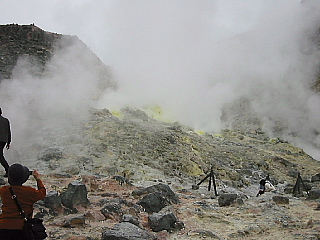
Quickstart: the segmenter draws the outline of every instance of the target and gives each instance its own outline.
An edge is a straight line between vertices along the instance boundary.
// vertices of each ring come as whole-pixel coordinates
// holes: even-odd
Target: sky
[[[48,1],[32,0],[0,0],[0,24],[33,24],[47,31],[78,36],[103,62],[111,68],[119,87],[115,92],[108,88],[96,102],[91,98],[99,89],[99,81],[92,71],[82,66],[92,65],[90,58],[82,62],[73,50],[57,56],[48,68],[60,70],[45,79],[36,79],[27,72],[29,67],[22,63],[16,68],[17,74],[14,81],[2,83],[0,95],[4,112],[16,127],[16,137],[22,141],[29,133],[25,130],[30,120],[34,125],[33,130],[39,123],[33,119],[42,119],[43,128],[47,122],[61,124],[62,118],[71,119],[80,112],[84,115],[87,110],[84,106],[100,108],[117,109],[126,106],[138,107],[150,111],[157,106],[163,110],[162,118],[171,121],[178,121],[200,131],[217,132],[239,120],[239,116],[226,111],[226,106],[238,106],[234,112],[249,111],[240,107],[242,102],[249,102],[251,112],[262,121],[262,129],[271,136],[275,135],[275,129],[280,127],[284,129],[284,138],[305,149],[316,158],[320,159],[318,148],[320,144],[319,130],[320,100],[319,95],[310,90],[319,66],[319,50],[311,38],[320,26],[319,1],[303,0],[173,0],[76,0],[52,0]],[[225,116],[230,116],[225,122],[220,120]],[[74,63],[68,60],[77,59]],[[19,95],[17,89],[21,89]]]

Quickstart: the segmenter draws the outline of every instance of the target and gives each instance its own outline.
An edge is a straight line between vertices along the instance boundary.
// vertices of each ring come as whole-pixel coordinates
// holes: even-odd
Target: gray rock
[[[309,191],[309,195],[307,199],[309,200],[318,199],[320,198],[320,191],[318,188],[317,190],[313,190]]]
[[[142,206],[145,210],[147,213],[151,213],[158,212],[162,209],[171,204],[166,200],[167,199],[160,194],[162,193],[156,192],[152,193],[151,193],[145,196],[139,201],[138,200],[137,204]]]
[[[109,218],[110,215],[114,215],[112,214],[115,213],[120,214],[121,212],[121,205],[118,203],[111,203],[107,204],[100,210],[103,215],[107,218]]]
[[[135,196],[139,196],[150,193],[158,192],[169,202],[173,204],[177,204],[179,201],[179,199],[177,195],[173,192],[169,186],[165,184],[159,183],[159,184],[148,187],[143,189],[139,189],[132,192],[133,195]]]
[[[220,237],[216,234],[210,231],[202,229],[198,229],[196,230],[191,232],[192,234],[193,235],[194,235],[200,238],[201,239],[222,239],[220,240],[224,239]]]
[[[87,191],[86,187],[82,182],[78,181],[74,181],[70,183],[69,182],[68,189],[60,195],[62,203],[64,206],[76,212],[75,206],[81,204],[81,205],[85,205],[89,204],[89,201],[87,197]]]
[[[103,232],[101,240],[155,240],[158,238],[157,237],[150,233],[128,222],[123,222],[116,224],[112,230],[109,230],[105,232]]]
[[[320,173],[317,174],[311,177],[311,182],[319,182],[320,180]]]
[[[280,204],[289,204],[289,198],[281,196],[273,196],[272,199],[275,203]]]
[[[238,195],[236,194],[221,194],[218,199],[218,202],[219,206],[228,206],[235,202],[235,199],[236,201]]]
[[[176,216],[171,212],[162,212],[158,213],[154,213],[148,217],[148,221],[150,226],[153,231],[158,232],[164,230],[170,231],[174,229],[174,225],[177,220]]]
[[[135,217],[130,214],[124,214],[122,217],[122,222],[128,222],[133,224],[139,227],[140,227],[139,224],[140,226],[139,220]]]
[[[49,211],[51,215],[58,215],[57,211],[62,208],[62,204],[60,196],[59,196],[57,191],[53,190],[52,190],[48,192],[44,200],[44,203],[45,207],[49,208]]]
[[[78,214],[80,215],[71,215],[67,216],[67,217],[64,221],[62,226],[65,227],[72,227],[81,226],[85,225],[85,216],[82,214]]]

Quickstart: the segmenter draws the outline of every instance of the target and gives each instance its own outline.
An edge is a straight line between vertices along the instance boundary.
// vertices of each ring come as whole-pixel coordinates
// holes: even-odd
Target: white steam
[[[89,109],[93,107],[94,103],[99,95],[99,92],[106,87],[107,81],[103,85],[101,82],[102,78],[108,80],[108,76],[102,76],[105,71],[104,66],[100,60],[91,52],[87,48],[83,43],[75,38],[68,38],[69,40],[62,39],[60,42],[62,49],[56,51],[51,60],[47,62],[44,71],[40,68],[42,67],[28,57],[23,57],[19,59],[17,64],[13,71],[11,79],[1,81],[0,89],[1,105],[3,112],[3,116],[7,117],[11,123],[12,135],[12,152],[18,152],[19,155],[28,153],[28,148],[43,144],[47,146],[56,147],[63,142],[72,127],[84,120],[89,116]],[[15,159],[9,156],[10,161],[17,161],[18,156],[14,156]]]
[[[212,0],[178,0],[88,1],[66,1],[56,0],[45,4],[38,1],[25,1],[37,11],[46,11],[45,19],[41,14],[27,14],[31,9],[13,17],[11,10],[0,17],[2,24],[15,22],[22,24],[34,23],[45,30],[67,34],[76,35],[88,45],[105,63],[113,68],[119,87],[117,91],[106,91],[97,103],[92,103],[92,94],[99,89],[95,74],[82,67],[87,64],[91,66],[90,59],[83,63],[70,66],[68,58],[73,58],[73,51],[67,57],[62,53],[51,65],[51,76],[39,79],[32,78],[25,72],[18,70],[20,74],[13,81],[1,82],[0,95],[5,115],[9,116],[19,132],[28,127],[35,112],[42,120],[43,126],[53,119],[69,119],[76,114],[86,114],[86,106],[94,104],[100,108],[118,109],[128,105],[141,108],[160,106],[164,111],[165,118],[183,123],[205,131],[217,131],[232,124],[232,115],[225,124],[221,119],[226,105],[233,105],[243,99],[249,102],[251,110],[262,122],[262,129],[273,136],[276,127],[283,126],[284,137],[309,150],[315,157],[320,159],[316,151],[308,148],[320,146],[320,138],[317,131],[320,127],[319,116],[320,96],[311,90],[319,65],[319,48],[312,38],[320,26],[320,5],[319,1],[277,0]],[[24,3],[12,1],[11,6]]]

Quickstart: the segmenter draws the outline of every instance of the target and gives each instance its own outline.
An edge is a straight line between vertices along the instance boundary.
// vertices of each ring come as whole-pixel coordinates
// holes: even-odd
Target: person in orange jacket
[[[33,204],[38,201],[44,199],[46,195],[46,191],[45,187],[40,178],[41,176],[36,169],[30,172],[28,168],[19,164],[14,164],[9,167],[8,174],[8,181],[10,185],[4,186],[0,188],[0,195],[2,202],[2,213],[0,216],[0,240],[23,240],[22,233],[22,229],[24,224],[24,220],[21,216],[15,203],[12,197],[9,187],[11,186],[21,206],[24,211],[27,218],[32,217],[33,213]],[[31,174],[32,174],[37,182],[37,189],[29,186],[22,186],[28,179]]]

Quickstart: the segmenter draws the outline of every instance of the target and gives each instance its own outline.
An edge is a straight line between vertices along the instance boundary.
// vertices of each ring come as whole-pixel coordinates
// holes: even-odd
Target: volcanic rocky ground
[[[24,159],[24,163],[31,168],[38,168],[43,174],[43,180],[50,194],[55,193],[59,196],[67,191],[69,183],[77,181],[85,185],[89,203],[75,204],[72,208],[64,206],[52,209],[41,200],[34,209],[45,221],[50,239],[103,239],[101,235],[111,229],[129,215],[135,217],[141,228],[159,239],[205,239],[319,239],[320,235],[319,186],[320,163],[299,149],[279,139],[270,139],[262,132],[257,131],[244,133],[226,130],[214,135],[196,132],[177,123],[169,123],[158,121],[149,117],[141,110],[127,108],[114,115],[107,110],[92,110],[91,120],[70,127],[68,131],[56,132],[59,144],[53,140],[55,136],[41,136],[46,140],[30,148],[30,155]],[[165,210],[173,213],[180,227],[153,232],[147,218],[154,213],[146,212],[138,203],[145,195],[136,195],[133,191],[159,184],[169,186],[179,199],[176,203],[167,203]],[[268,193],[257,197],[259,179],[268,175],[277,188],[277,193]],[[292,189],[299,173],[315,199],[308,198],[307,192],[301,187],[301,195],[293,196]],[[208,192],[208,181],[203,182],[197,190],[196,184],[208,174],[212,166],[219,196],[216,196],[213,188]],[[220,206],[219,197],[229,193],[237,195],[237,199],[228,206]],[[119,209],[109,214],[102,213],[105,205],[118,203]],[[127,238],[104,238],[107,239],[144,239],[136,237]],[[26,183],[34,186],[35,181],[31,179]],[[280,201],[273,197],[284,197]]]

